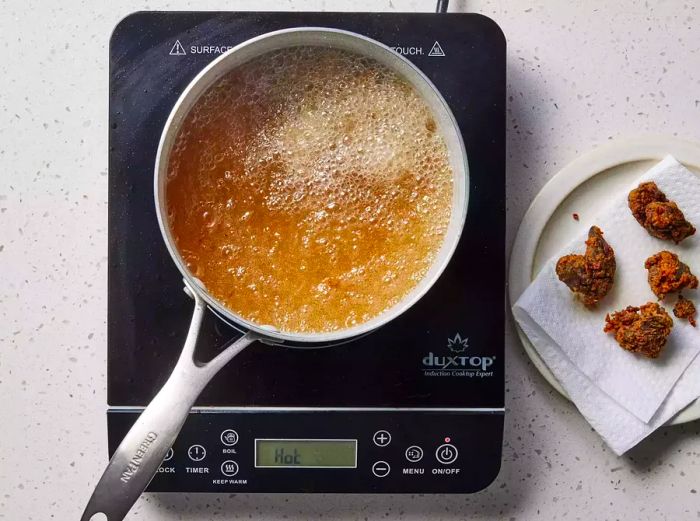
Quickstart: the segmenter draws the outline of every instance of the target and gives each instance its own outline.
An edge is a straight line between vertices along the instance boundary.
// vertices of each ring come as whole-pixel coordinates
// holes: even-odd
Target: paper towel
[[[549,339],[535,323],[521,310],[515,309],[515,315],[522,329],[536,348],[539,354],[586,419],[616,454],[620,455],[636,445],[646,437],[669,420],[678,412],[700,396],[700,357],[696,358],[682,375],[667,398],[650,421],[646,423],[640,420],[598,388],[582,372],[577,369],[556,344]]]
[[[612,447],[624,447],[631,437],[614,441],[615,426],[622,421],[630,433],[634,431],[640,439],[700,394],[700,378],[694,390],[685,390],[683,395],[667,400],[673,387],[700,351],[700,329],[693,328],[685,321],[674,319],[675,324],[664,353],[654,361],[620,349],[612,335],[603,334],[606,313],[656,300],[647,282],[646,258],[663,249],[675,252],[697,274],[700,270],[700,239],[698,235],[688,238],[679,245],[653,238],[636,222],[627,205],[628,190],[615,196],[612,204],[594,220],[616,253],[617,269],[615,284],[611,293],[592,310],[585,308],[556,276],[554,267],[560,255],[584,252],[587,230],[548,262],[514,306],[514,315],[545,361],[586,417],[610,442]],[[669,156],[637,180],[629,189],[636,187],[642,181],[653,180],[670,199],[676,201],[690,222],[700,225],[700,179]],[[670,313],[676,295],[666,297],[665,304]],[[685,294],[697,303],[696,291],[690,290]]]

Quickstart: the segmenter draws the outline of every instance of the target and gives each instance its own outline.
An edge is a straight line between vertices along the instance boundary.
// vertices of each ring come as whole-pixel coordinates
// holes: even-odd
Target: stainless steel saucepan
[[[394,319],[408,309],[423,296],[439,277],[450,260],[462,232],[468,206],[468,169],[466,153],[458,126],[444,99],[426,76],[410,62],[379,42],[354,33],[334,29],[304,27],[271,32],[249,40],[235,47],[212,62],[197,75],[187,87],[175,105],[164,127],[156,157],[154,183],[156,210],[162,235],[171,256],[184,278],[185,290],[195,301],[194,313],[183,350],[173,372],[163,387],[144,411],[116,450],[96,487],[82,516],[81,521],[104,519],[111,521],[122,520],[151,480],[182,427],[195,400],[214,375],[237,354],[251,343],[259,341],[272,345],[287,344],[318,347],[341,342],[367,333]],[[300,333],[281,331],[248,321],[224,306],[189,272],[174,242],[167,219],[165,192],[169,155],[183,120],[201,95],[221,77],[242,64],[272,51],[298,46],[318,46],[343,50],[373,59],[392,70],[412,86],[428,106],[446,143],[454,180],[451,217],[444,241],[434,262],[422,281],[398,303],[370,321],[342,330],[325,333]],[[196,342],[202,319],[207,306],[220,317],[247,333],[223,348],[214,359],[205,364],[194,360]]]

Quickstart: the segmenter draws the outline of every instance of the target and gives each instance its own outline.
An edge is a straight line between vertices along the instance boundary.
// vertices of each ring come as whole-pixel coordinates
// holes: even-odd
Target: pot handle
[[[107,518],[98,516],[96,520],[121,521],[150,482],[179,433],[197,397],[212,378],[226,363],[251,343],[259,339],[255,334],[247,333],[242,337],[232,342],[210,362],[202,365],[194,360],[195,347],[206,305],[202,298],[185,281],[187,293],[195,299],[195,306],[189,330],[183,350],[170,377],[155,397],[139,417],[114,453],[96,487],[80,520],[89,521],[97,514],[103,514]]]

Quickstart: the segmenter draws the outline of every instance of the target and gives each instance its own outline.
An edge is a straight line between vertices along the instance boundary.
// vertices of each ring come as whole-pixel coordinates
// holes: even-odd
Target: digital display
[[[355,468],[357,461],[357,440],[335,439],[255,439],[255,467],[308,468]]]

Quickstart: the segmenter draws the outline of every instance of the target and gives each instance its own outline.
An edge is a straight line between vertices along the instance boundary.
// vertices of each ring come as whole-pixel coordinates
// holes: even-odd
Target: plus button
[[[391,436],[389,432],[385,430],[380,430],[375,433],[373,437],[374,444],[380,447],[384,447],[388,446],[391,441]]]

